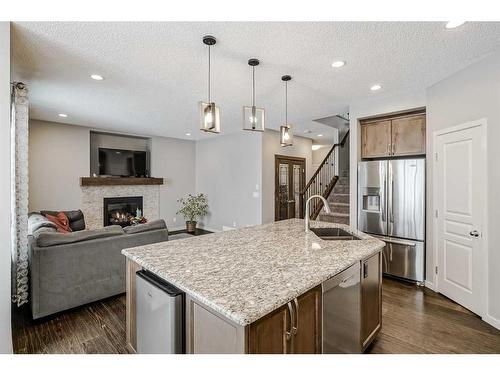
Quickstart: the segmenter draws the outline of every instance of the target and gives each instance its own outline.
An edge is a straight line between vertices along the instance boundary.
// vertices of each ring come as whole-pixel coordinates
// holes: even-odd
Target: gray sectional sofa
[[[122,249],[169,240],[165,222],[161,220],[130,227],[110,226],[94,230],[82,230],[85,226],[82,211],[72,211],[67,214],[73,233],[57,233],[43,218],[40,213],[32,213],[29,217],[29,258],[31,309],[34,320],[39,318],[125,292],[125,258],[121,253]]]

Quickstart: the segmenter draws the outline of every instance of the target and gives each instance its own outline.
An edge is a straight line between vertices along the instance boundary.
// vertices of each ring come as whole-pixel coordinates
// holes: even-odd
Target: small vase
[[[192,233],[195,232],[197,223],[196,221],[186,221],[186,228],[188,233]]]

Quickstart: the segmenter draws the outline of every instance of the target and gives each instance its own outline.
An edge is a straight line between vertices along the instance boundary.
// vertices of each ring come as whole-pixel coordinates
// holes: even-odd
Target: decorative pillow
[[[55,216],[47,214],[46,218],[55,224],[57,228],[57,231],[61,233],[68,233],[72,231],[69,225],[69,221],[68,218],[64,212],[60,212]]]
[[[70,211],[63,211],[66,215],[69,221],[69,223],[70,227],[73,232],[76,231],[84,230],[86,226],[85,227],[85,222],[83,212],[80,210],[74,210]],[[55,216],[61,211],[53,211],[43,210],[39,212],[44,216],[49,215]]]

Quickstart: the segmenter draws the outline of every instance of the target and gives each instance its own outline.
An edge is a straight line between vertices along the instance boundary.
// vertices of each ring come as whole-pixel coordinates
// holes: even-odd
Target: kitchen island
[[[322,352],[322,284],[341,272],[370,259],[375,265],[378,288],[376,292],[380,295],[380,252],[384,245],[381,241],[343,225],[321,222],[313,222],[312,227],[340,227],[355,236],[360,240],[323,240],[313,233],[304,231],[304,220],[292,219],[273,223],[206,235],[183,240],[159,243],[122,250],[127,259],[127,340],[132,349],[136,348],[135,323],[135,271],[146,269],[186,293],[186,352],[191,353],[209,353]],[[373,307],[361,306],[360,313],[366,310],[379,315],[377,326],[368,332],[366,328],[359,327],[371,336],[361,339],[360,352],[373,339],[380,328],[381,297]],[[361,291],[360,302],[364,299]]]

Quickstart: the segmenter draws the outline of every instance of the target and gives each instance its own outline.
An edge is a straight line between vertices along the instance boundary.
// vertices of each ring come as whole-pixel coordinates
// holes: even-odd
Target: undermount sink
[[[323,240],[360,240],[360,238],[351,234],[344,230],[340,228],[310,228],[310,230]]]

